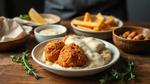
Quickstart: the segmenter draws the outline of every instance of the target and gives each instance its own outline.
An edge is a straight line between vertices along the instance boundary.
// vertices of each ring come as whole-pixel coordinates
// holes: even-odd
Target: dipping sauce
[[[60,34],[61,32],[56,29],[52,28],[46,28],[48,29],[44,29],[39,32],[40,35],[47,36]]]

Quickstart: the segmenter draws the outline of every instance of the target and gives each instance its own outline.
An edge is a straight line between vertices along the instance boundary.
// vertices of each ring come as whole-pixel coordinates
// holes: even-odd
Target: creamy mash
[[[85,54],[88,58],[89,62],[88,62],[87,66],[84,67],[79,67],[82,68],[83,70],[83,68],[87,69],[85,68],[93,68],[102,66],[110,62],[111,58],[112,58],[112,54],[110,50],[106,48],[104,43],[101,41],[95,38],[91,37],[74,36],[73,36],[70,36],[66,39],[65,44],[66,45],[73,43],[77,45],[83,50]],[[45,61],[45,63],[54,67],[61,68],[65,68],[58,65],[59,64],[49,62],[45,60],[45,55],[43,52],[42,58],[41,58],[44,63]],[[78,68],[80,68],[78,67],[72,67],[70,68],[67,69]]]

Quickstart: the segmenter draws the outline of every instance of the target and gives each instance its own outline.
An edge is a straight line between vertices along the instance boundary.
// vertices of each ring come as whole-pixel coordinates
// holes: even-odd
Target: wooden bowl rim
[[[29,37],[29,35],[25,35],[27,36],[24,36],[21,38],[9,41],[4,42],[0,42],[0,46],[1,45],[12,43],[19,41],[21,41]]]

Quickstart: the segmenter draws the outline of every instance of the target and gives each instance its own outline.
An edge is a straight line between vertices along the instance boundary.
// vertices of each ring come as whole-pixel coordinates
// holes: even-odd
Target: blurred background
[[[27,14],[29,10],[32,6],[34,8],[39,12],[43,12],[44,6],[44,0],[29,0],[31,1],[27,0],[0,0],[0,15],[3,16],[10,17],[10,18],[15,16],[19,16],[21,14]],[[127,9],[127,17],[128,21],[139,21],[137,22],[144,21],[150,21],[150,0],[127,0],[126,3],[127,7],[126,5]]]

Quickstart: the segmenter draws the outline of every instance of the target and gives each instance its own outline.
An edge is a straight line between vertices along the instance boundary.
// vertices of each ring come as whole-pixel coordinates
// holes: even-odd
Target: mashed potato
[[[84,53],[87,57],[88,58],[88,62],[87,62],[86,66],[82,67],[78,67],[80,68],[93,68],[102,66],[108,63],[109,63],[112,58],[112,54],[110,50],[106,48],[104,43],[101,41],[95,38],[91,37],[74,36],[73,36],[69,36],[64,42],[66,46],[67,45],[74,44],[78,46],[82,49]],[[50,65],[54,67],[63,68],[65,67],[62,67],[55,63],[50,63],[43,59],[44,55],[45,56],[43,53],[42,58],[42,60],[46,62],[45,63]],[[71,68],[77,68],[77,67],[68,67]]]

